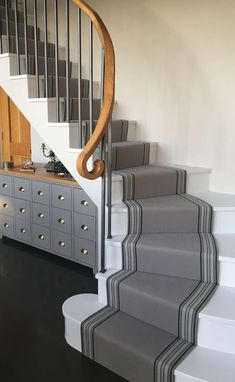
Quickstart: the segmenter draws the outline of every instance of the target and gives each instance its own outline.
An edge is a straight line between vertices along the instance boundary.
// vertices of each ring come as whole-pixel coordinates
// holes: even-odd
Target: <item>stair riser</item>
[[[233,354],[235,354],[235,321],[229,322],[221,319],[210,320],[200,316],[198,328],[198,336],[197,343],[199,346],[218,351]],[[235,303],[232,300],[231,303]]]
[[[230,262],[222,261],[223,260],[219,261],[219,285],[223,286],[234,287],[235,289],[235,262]]]
[[[213,216],[212,232],[215,234],[220,233],[235,233],[235,211],[233,210],[228,210],[226,211],[220,210],[218,211],[214,211]]]

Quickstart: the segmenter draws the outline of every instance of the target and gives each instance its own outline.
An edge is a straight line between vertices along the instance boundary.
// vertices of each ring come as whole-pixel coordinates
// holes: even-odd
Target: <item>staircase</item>
[[[73,296],[63,304],[63,312],[65,319],[65,338],[70,345],[129,381],[140,382],[233,381],[235,369],[235,311],[231,302],[234,298],[235,265],[233,249],[235,242],[235,198],[209,192],[209,182],[210,170],[161,165],[156,163],[156,143],[136,142],[134,125],[127,121],[111,119],[114,103],[114,55],[110,38],[102,20],[87,4],[79,0],[65,2],[65,29],[67,37],[66,47],[59,47],[58,12],[59,2],[54,1],[53,8],[55,27],[54,42],[48,41],[48,1],[33,1],[33,16],[29,14],[26,0],[22,10],[18,10],[18,2],[0,1],[1,33],[0,84],[30,122],[34,129],[51,148],[98,207],[99,239],[99,272],[97,276],[100,294]],[[89,23],[89,78],[83,78],[81,59],[82,11],[93,21]],[[93,79],[93,31],[94,25],[102,41],[101,67],[102,71],[98,92]],[[70,15],[78,9],[78,59],[75,64],[70,58]],[[38,14],[39,4],[43,9],[43,26],[38,27]]]

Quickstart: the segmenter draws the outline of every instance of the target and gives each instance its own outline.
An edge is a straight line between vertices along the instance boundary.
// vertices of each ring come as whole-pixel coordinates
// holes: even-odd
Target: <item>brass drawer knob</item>
[[[81,254],[85,256],[89,255],[88,254],[88,250],[86,249],[81,249]]]
[[[20,211],[20,213],[25,213],[25,209],[23,208],[21,208]]]
[[[25,191],[24,187],[20,187],[19,190],[20,192],[24,192]]]
[[[8,208],[8,204],[6,203],[4,203],[3,206],[3,208]]]
[[[38,238],[41,240],[44,240],[45,239],[43,235],[41,234],[39,236],[38,234]]]
[[[43,213],[39,213],[38,216],[40,219],[44,219],[44,214]]]
[[[7,223],[5,223],[4,226],[5,228],[9,228],[9,224]]]
[[[88,231],[88,226],[84,225],[82,225],[81,228],[83,231]]]
[[[7,189],[8,187],[8,185],[4,183],[2,186],[3,188]]]
[[[59,246],[64,247],[65,247],[65,243],[62,241],[60,241],[58,242]]]
[[[65,199],[66,198],[62,195],[59,195],[58,198],[60,201],[64,201]]]
[[[38,193],[38,196],[44,196],[44,195],[43,191],[38,191],[37,195]]]
[[[25,234],[26,233],[26,229],[22,228],[21,231],[22,234]]]
[[[59,224],[65,224],[65,220],[61,218],[59,218],[58,221]]]
[[[86,206],[88,206],[88,201],[84,200],[82,200],[81,203],[81,205]]]

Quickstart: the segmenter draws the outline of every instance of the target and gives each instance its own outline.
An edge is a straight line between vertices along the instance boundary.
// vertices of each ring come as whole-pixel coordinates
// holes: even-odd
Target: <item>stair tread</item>
[[[181,304],[193,291],[198,285],[199,281],[161,275],[140,272],[136,272],[120,283],[120,310],[126,313],[150,324],[161,328],[176,335],[178,334],[178,312]]]
[[[200,318],[205,318],[209,319],[214,320],[224,321],[224,323],[235,325],[235,303],[231,303],[235,301],[235,288],[232,287],[218,286],[212,298],[202,310],[199,315]]]
[[[148,381],[153,379],[148,373],[153,370],[155,359],[175,338],[175,336],[151,325],[145,323],[122,312],[118,312],[95,329],[95,357],[96,361],[113,370],[118,371],[119,375],[123,376],[129,380],[142,381]],[[105,358],[102,354],[106,354]]]
[[[210,382],[234,382],[235,368],[235,355],[212,350],[197,346],[185,359],[177,368],[175,372],[175,377],[188,377],[187,381]]]

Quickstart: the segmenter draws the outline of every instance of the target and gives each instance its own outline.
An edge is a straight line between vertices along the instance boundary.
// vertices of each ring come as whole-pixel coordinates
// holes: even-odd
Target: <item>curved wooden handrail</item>
[[[114,103],[115,91],[115,55],[112,41],[106,27],[98,14],[83,0],[72,0],[91,20],[99,36],[104,52],[105,65],[104,80],[104,95],[102,107],[96,127],[92,135],[77,160],[77,169],[80,175],[90,180],[94,180],[103,175],[105,167],[104,160],[97,160],[94,162],[94,166],[92,170],[88,172],[87,165],[88,161],[100,143],[105,134],[109,122],[112,115]]]

